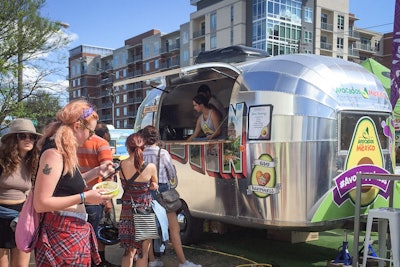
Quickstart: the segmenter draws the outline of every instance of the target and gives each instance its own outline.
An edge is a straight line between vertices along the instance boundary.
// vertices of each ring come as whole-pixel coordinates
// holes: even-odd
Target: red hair
[[[84,100],[74,100],[70,102],[57,112],[56,117],[57,121],[48,124],[44,130],[44,138],[40,139],[42,143],[48,137],[54,138],[56,148],[63,158],[64,164],[64,173],[69,173],[72,175],[74,170],[77,168],[78,164],[77,151],[78,143],[73,130],[73,126],[75,122],[82,121],[83,123],[87,123],[92,120],[98,120],[98,114],[88,102]]]
[[[125,145],[127,149],[130,156],[133,156],[135,169],[140,173],[141,167],[143,164],[144,160],[143,153],[144,145],[145,145],[143,137],[139,134],[138,133],[134,133],[129,136],[126,140]]]

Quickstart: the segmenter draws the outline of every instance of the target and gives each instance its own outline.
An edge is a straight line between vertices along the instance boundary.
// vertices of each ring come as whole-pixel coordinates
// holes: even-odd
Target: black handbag
[[[166,212],[175,212],[179,210],[181,208],[182,204],[179,193],[174,189],[170,189],[161,193],[159,191],[157,194],[157,200],[161,206],[165,207]]]
[[[171,189],[171,180],[169,180],[170,189],[166,191],[162,192],[157,191],[156,199],[159,203],[159,204],[165,208],[166,212],[175,212],[179,210],[181,208],[182,204],[179,194],[175,188],[177,184],[177,179],[175,178],[174,177],[175,183],[174,182],[175,187]],[[161,147],[158,152],[157,172],[158,174],[157,175],[159,176],[160,161],[160,157]]]

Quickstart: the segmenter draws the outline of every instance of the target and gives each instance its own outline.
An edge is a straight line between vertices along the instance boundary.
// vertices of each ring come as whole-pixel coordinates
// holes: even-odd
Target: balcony
[[[112,84],[113,80],[112,78],[104,78],[106,79],[102,79],[99,83],[101,85],[103,85]]]
[[[359,51],[355,49],[351,48],[349,48],[348,51],[348,56],[351,57],[359,57]]]
[[[161,54],[168,53],[170,53],[176,51],[180,49],[180,44],[177,44],[173,45],[163,46],[161,49]]]
[[[204,29],[193,33],[193,39],[200,38],[205,36],[205,31]]]
[[[332,51],[332,43],[322,42],[320,44],[320,48],[326,50]]]
[[[321,22],[321,30],[325,30],[328,31],[333,32],[333,24],[329,24],[327,23]]]
[[[348,32],[348,35],[349,39],[358,40],[360,39],[360,35],[359,32],[352,30]]]

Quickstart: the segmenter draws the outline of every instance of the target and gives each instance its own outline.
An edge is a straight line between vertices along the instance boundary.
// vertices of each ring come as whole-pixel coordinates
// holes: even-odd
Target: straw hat
[[[9,131],[1,137],[1,141],[2,141],[9,136],[13,134],[22,133],[27,133],[34,134],[39,136],[43,135],[41,134],[36,132],[35,126],[33,124],[31,120],[22,118],[17,118],[10,123],[9,127]]]

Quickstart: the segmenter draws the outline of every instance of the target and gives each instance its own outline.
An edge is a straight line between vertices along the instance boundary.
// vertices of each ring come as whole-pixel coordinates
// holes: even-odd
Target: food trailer
[[[354,216],[356,174],[360,172],[377,173],[394,173],[394,130],[391,104],[381,82],[372,74],[360,65],[340,59],[310,54],[297,54],[270,57],[239,63],[208,62],[142,77],[154,89],[149,92],[138,110],[135,125],[135,132],[150,124],[159,129],[164,146],[170,153],[177,171],[179,183],[177,188],[184,203],[179,215],[184,242],[194,241],[202,231],[202,223],[204,219],[257,228],[272,228],[305,231],[315,231],[341,226],[345,220]],[[209,85],[213,95],[222,103],[226,115],[220,125],[223,135],[217,140],[187,142],[186,140],[193,132],[198,114],[194,113],[192,100],[201,84]],[[362,181],[361,213],[365,213],[370,207],[387,206],[389,190],[386,181]]]

